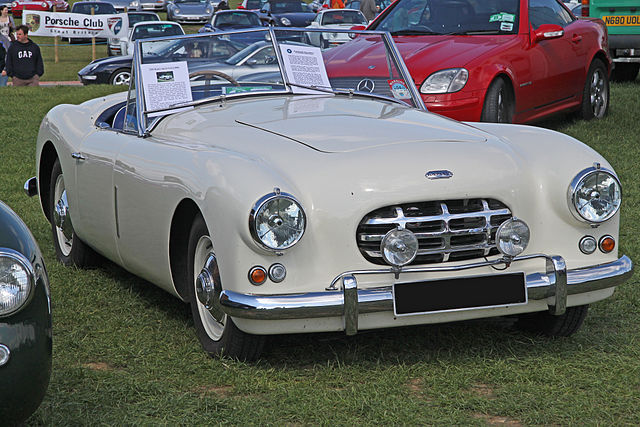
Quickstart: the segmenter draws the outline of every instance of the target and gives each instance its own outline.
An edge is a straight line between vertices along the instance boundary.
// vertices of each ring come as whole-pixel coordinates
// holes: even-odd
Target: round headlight
[[[503,254],[510,257],[514,257],[522,253],[526,248],[530,240],[530,232],[529,228],[525,222],[516,218],[512,218],[502,223],[499,227],[496,234],[496,244],[499,251]]]
[[[621,186],[619,180],[613,172],[596,165],[596,166],[585,169],[576,176],[569,187],[569,203],[571,210],[577,218],[590,223],[601,223],[609,219],[617,213],[621,204]]]
[[[382,240],[380,248],[384,259],[388,264],[396,266],[403,266],[412,262],[416,257],[418,250],[418,240],[414,233],[406,229],[393,229],[386,233]]]
[[[28,260],[15,251],[5,250],[0,251],[0,316],[8,315],[17,311],[26,304],[30,297],[33,285],[33,271]]]
[[[50,6],[45,2],[42,2],[41,5],[44,9],[46,9]]]
[[[282,250],[290,248],[298,242],[302,237],[304,233],[306,225],[306,217],[302,207],[293,196],[277,191],[265,196],[257,202],[250,214],[250,230],[254,239],[261,245],[266,248],[272,250]]]

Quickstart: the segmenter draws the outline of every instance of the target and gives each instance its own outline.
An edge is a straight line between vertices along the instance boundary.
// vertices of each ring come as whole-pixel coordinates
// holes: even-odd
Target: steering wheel
[[[191,78],[199,76],[203,76],[207,82],[212,80],[216,77],[220,77],[228,81],[234,85],[239,87],[239,83],[232,77],[227,74],[220,71],[214,70],[202,70],[200,71],[196,71],[189,74],[189,78]]]

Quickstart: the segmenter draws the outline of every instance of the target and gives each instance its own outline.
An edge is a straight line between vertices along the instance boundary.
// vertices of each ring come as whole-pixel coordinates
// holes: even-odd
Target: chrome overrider
[[[345,272],[336,277],[324,292],[316,292],[280,295],[265,295],[243,294],[227,290],[223,290],[220,283],[213,285],[216,289],[215,298],[223,311],[233,317],[252,319],[277,320],[344,316],[346,335],[354,335],[358,330],[358,315],[362,313],[383,312],[393,312],[393,299],[392,286],[363,289],[358,289],[356,275],[385,274],[392,274],[397,271],[392,268],[360,270]],[[510,259],[504,258],[455,266],[441,266],[404,268],[402,273],[462,271],[485,266],[505,265],[516,262],[536,258],[544,258],[546,262],[545,272],[528,274],[525,279],[529,301],[553,298],[553,304],[548,305],[550,313],[556,315],[564,314],[567,306],[567,296],[614,287],[622,283],[631,277],[633,270],[633,263],[626,255],[613,262],[568,271],[563,257],[540,254],[531,254]],[[211,263],[207,263],[209,268],[216,268]],[[219,275],[209,275],[215,278],[219,281]]]

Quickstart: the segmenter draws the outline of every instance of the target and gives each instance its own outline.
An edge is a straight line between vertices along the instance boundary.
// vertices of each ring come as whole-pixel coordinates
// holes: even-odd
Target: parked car
[[[314,20],[311,22],[310,27],[320,29],[326,28],[329,29],[349,29],[356,25],[367,25],[368,23],[364,15],[359,10],[339,9],[324,9],[319,11]],[[336,32],[318,33],[310,33],[312,44],[325,48],[331,45],[336,45],[344,43],[351,40],[349,33],[340,33]]]
[[[247,10],[234,10],[221,10],[213,14],[209,23],[205,24],[198,32],[209,32],[222,31],[236,29],[261,27],[265,25],[265,23],[256,12]]]
[[[64,12],[68,11],[68,3],[63,0],[14,0],[10,5],[10,10],[13,16],[20,19],[22,16],[23,10],[46,11],[55,11]]]
[[[360,5],[361,1],[359,0],[347,0],[345,3],[345,8],[348,9],[360,10]],[[376,5],[378,12],[378,14],[391,4],[391,0],[374,0],[376,1]]]
[[[298,0],[269,0],[264,2],[261,9],[261,13],[264,14],[273,19],[273,25],[279,26],[306,27],[312,22],[316,14]]]
[[[245,47],[247,43],[244,43],[216,38],[214,39],[204,39],[193,42],[180,39],[166,41],[161,45],[157,45],[154,54],[160,59],[167,61],[171,59],[183,59],[191,56],[191,62],[217,62],[228,58]],[[91,84],[129,85],[132,62],[132,55],[125,55],[96,59],[81,69],[78,73],[79,79],[84,85]]]
[[[167,11],[166,10],[166,8],[167,0],[139,0],[139,10]]]
[[[139,0],[103,0],[113,5],[117,12],[120,13],[137,10],[139,7]]]
[[[237,7],[237,9],[243,9],[255,11],[258,11],[262,9],[262,7],[267,0],[243,0]]]
[[[145,21],[143,22],[139,22],[134,25],[129,35],[128,39],[120,44],[122,55],[131,55],[133,51],[133,47],[136,40],[157,37],[176,36],[186,34],[180,24],[174,22],[164,21]]]
[[[43,258],[37,243],[24,222],[4,203],[0,201],[0,417],[3,425],[21,425],[38,408],[46,393],[50,378],[52,366],[52,331],[49,281]]]
[[[214,10],[214,6],[207,0],[169,0],[167,4],[167,19],[173,21],[184,23],[202,23],[210,20]]]
[[[609,50],[614,66],[611,76],[615,81],[634,81],[638,75],[640,68],[640,5],[637,1],[613,0],[583,0],[580,14],[584,17],[601,18],[607,26],[609,46]]]
[[[108,40],[107,51],[108,56],[121,55],[123,54],[122,49],[122,44],[127,42],[131,36],[131,31],[134,25],[139,22],[147,22],[160,21],[158,14],[154,12],[142,11],[136,11],[134,12],[128,12],[128,24],[129,30],[126,38],[111,38]]]
[[[424,102],[430,110],[458,120],[525,123],[544,118],[560,112],[577,112],[585,119],[605,117],[609,107],[609,75],[611,64],[606,41],[608,36],[603,21],[576,19],[559,0],[490,0],[472,3],[465,0],[398,0],[390,6],[369,25],[369,29],[391,32],[416,84],[420,89]]]
[[[572,137],[546,129],[487,123],[462,124],[426,111],[388,32],[356,32],[354,41],[328,50],[280,42],[280,35],[297,30],[271,29],[279,67],[278,78],[259,81],[255,74],[236,79],[216,69],[192,72],[204,63],[191,58],[160,56],[154,46],[167,40],[142,40],[136,48],[134,81],[128,94],[123,92],[76,105],[58,104],[44,118],[36,141],[36,177],[27,183],[38,190],[42,211],[51,223],[57,259],[67,265],[83,266],[92,250],[190,304],[197,336],[206,352],[246,359],[258,357],[267,334],[343,331],[350,335],[362,330],[498,316],[517,316],[521,326],[564,337],[578,331],[590,304],[611,296],[616,286],[632,276],[632,261],[618,254],[621,189],[619,178],[605,158]],[[235,39],[231,32],[180,36],[176,42]],[[359,39],[375,43],[381,57],[361,54]],[[302,74],[283,70],[295,64],[314,64]],[[167,80],[187,90],[167,92],[162,86]],[[270,29],[254,30],[264,41]]]
[[[106,15],[117,14],[115,7],[110,3],[102,1],[80,1],[75,3],[74,3],[71,9],[71,13],[75,13],[89,15],[93,14],[98,15]],[[63,38],[63,40],[67,40],[71,43],[77,43],[90,42],[91,39],[83,38]],[[100,38],[96,38],[95,42],[104,42],[108,39]]]

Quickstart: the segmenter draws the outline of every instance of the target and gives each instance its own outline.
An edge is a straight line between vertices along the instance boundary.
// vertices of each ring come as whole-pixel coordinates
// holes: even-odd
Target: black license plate
[[[394,284],[394,310],[397,315],[430,313],[435,312],[472,309],[527,304],[527,294],[524,273],[517,273],[457,278],[398,284]]]

